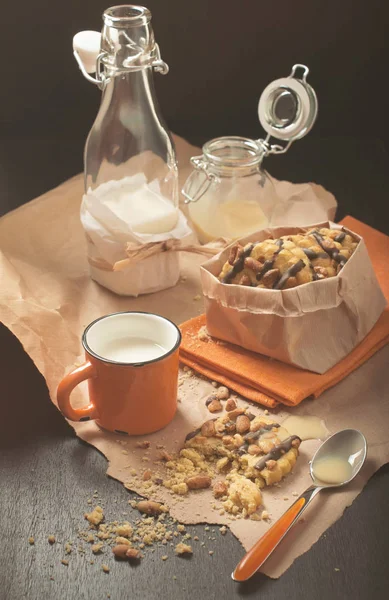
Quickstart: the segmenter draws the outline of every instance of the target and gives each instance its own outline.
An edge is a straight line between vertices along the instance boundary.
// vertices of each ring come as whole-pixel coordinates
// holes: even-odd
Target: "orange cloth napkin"
[[[201,341],[197,336],[199,329],[206,324],[205,314],[181,324],[182,338],[180,357],[182,362],[212,380],[220,382],[244,397],[268,407],[273,407],[280,403],[292,406],[299,404],[303,399],[316,397],[340,381],[366,361],[389,341],[389,307],[387,306],[373,329],[359,345],[347,356],[324,374],[316,374],[249,351],[231,344],[211,339],[207,342]],[[389,303],[389,276],[388,271],[389,249],[389,237],[351,217],[347,216],[341,223],[364,238],[374,269],[382,290]]]

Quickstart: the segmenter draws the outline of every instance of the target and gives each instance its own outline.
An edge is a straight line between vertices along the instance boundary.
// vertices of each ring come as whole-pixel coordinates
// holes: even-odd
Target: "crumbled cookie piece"
[[[67,566],[69,565],[69,561],[65,559],[62,559],[61,562],[61,564],[65,565],[63,566]]]
[[[164,561],[165,561],[169,558],[168,557],[167,555],[163,555],[162,557],[161,555],[161,560]]]
[[[227,530],[226,526],[222,526],[222,528],[221,526],[219,530],[221,534],[222,535],[224,536],[225,534],[226,536]]]
[[[52,546],[56,541],[56,539],[54,535],[49,535],[48,537],[48,541]]]
[[[256,485],[250,480],[242,476],[236,474],[230,475],[230,485],[228,491],[228,499],[223,504],[226,511],[236,515],[239,512],[244,512],[245,515],[251,515],[262,505],[262,496],[260,491]]]
[[[103,563],[101,567],[103,571],[103,572],[108,574],[110,571],[110,569],[108,565],[104,564]]]
[[[100,506],[96,506],[91,513],[85,513],[84,517],[88,520],[88,522],[96,526],[100,524],[104,519],[104,515],[103,510]]]
[[[130,538],[132,536],[133,532],[133,528],[131,524],[127,521],[124,521],[122,524],[115,526],[115,531],[116,535],[121,536],[126,538]]]
[[[136,446],[137,448],[146,449],[150,448],[151,444],[151,442],[146,440],[142,440],[144,441],[140,441],[136,442]]]
[[[206,326],[202,326],[199,330],[197,334],[197,336],[200,341],[207,342],[210,340],[210,337],[207,330]]]
[[[179,556],[181,556],[187,554],[193,554],[193,551],[191,546],[181,542],[177,544],[175,548],[175,553]]]
[[[34,545],[35,544],[35,540],[33,536],[30,536],[28,540],[28,541],[30,545]]]
[[[94,554],[99,554],[103,548],[104,544],[102,543],[98,543],[91,546],[91,549]]]

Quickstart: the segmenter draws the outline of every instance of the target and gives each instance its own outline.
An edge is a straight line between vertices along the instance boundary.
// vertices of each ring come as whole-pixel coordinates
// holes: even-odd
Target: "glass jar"
[[[236,238],[242,237],[269,225],[273,211],[278,201],[273,183],[261,166],[263,155],[263,147],[255,141],[247,138],[234,136],[217,138],[206,143],[203,147],[203,155],[191,158],[194,169],[186,182],[182,192],[188,205],[189,214],[194,228],[201,243],[206,243],[219,237]]]
[[[103,14],[104,25],[100,37],[97,32],[82,32],[74,37],[75,56],[85,77],[100,87],[102,95],[99,111],[86,141],[84,157],[85,191],[81,208],[81,220],[87,237],[88,255],[92,278],[117,293],[133,295],[155,291],[174,285],[179,277],[179,264],[178,253],[170,252],[158,254],[127,267],[125,272],[115,270],[118,263],[126,258],[126,244],[157,242],[180,237],[178,229],[182,230],[182,216],[179,209],[178,171],[173,141],[161,115],[153,85],[153,70],[166,74],[169,68],[161,59],[152,28],[150,11],[143,6],[122,5],[109,8]],[[96,78],[89,75],[93,68]]]
[[[258,107],[259,120],[267,135],[265,139],[255,140],[237,136],[215,138],[203,145],[203,155],[192,157],[191,162],[194,167],[182,190],[191,220],[200,242],[205,243],[220,237],[236,239],[272,225],[272,217],[283,212],[284,203],[278,195],[273,181],[263,168],[263,159],[270,154],[285,153],[294,141],[303,137],[310,131],[317,117],[318,106],[315,92],[306,81],[309,71],[305,65],[293,65],[291,75],[272,82],[266,87],[259,100]],[[275,144],[270,143],[272,139],[277,140]]]

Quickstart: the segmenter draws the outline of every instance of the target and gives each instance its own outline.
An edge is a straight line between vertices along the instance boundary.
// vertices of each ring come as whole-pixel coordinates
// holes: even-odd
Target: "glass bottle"
[[[81,219],[87,235],[89,260],[93,279],[119,293],[132,293],[134,278],[142,278],[144,285],[138,293],[154,291],[176,284],[179,276],[178,253],[169,252],[167,256],[154,257],[154,267],[150,257],[133,266],[131,273],[111,272],[105,263],[112,265],[123,259],[125,244],[132,241],[144,242],[157,240],[175,229],[180,218],[178,206],[179,198],[177,165],[173,141],[160,113],[153,82],[153,69],[165,74],[169,67],[161,60],[151,24],[151,12],[145,7],[128,5],[110,7],[103,14],[103,25],[95,68],[96,79],[90,76],[80,49],[75,51],[75,56],[84,75],[102,89],[101,105],[86,142],[84,157],[85,191],[81,212]],[[155,279],[156,261],[165,285],[145,285],[147,277]],[[81,32],[85,54],[88,49],[86,35],[96,32]],[[97,237],[96,230],[99,225],[109,231]],[[124,277],[130,286],[126,292]]]

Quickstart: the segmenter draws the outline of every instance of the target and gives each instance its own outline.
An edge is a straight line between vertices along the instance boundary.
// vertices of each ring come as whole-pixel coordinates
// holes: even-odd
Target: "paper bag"
[[[384,309],[386,301],[377,281],[363,238],[346,229],[342,228],[360,242],[353,254],[337,276],[284,290],[273,290],[221,283],[217,278],[228,257],[231,245],[201,266],[201,279],[205,302],[207,329],[211,336],[240,346],[244,348],[317,373],[324,373],[349,353],[371,330]],[[263,230],[239,240],[241,244],[303,232],[301,227],[280,227]],[[343,229],[332,223],[326,222],[314,226]]]

